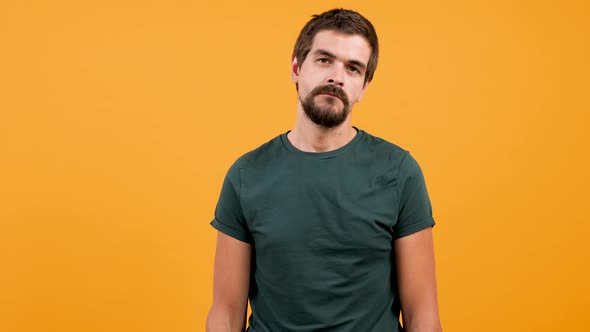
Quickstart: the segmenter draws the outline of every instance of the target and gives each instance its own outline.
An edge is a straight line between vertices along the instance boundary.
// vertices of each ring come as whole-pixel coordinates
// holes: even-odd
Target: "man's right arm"
[[[251,245],[245,242],[236,239],[221,232],[218,232],[214,269],[213,296],[213,303],[207,318],[206,327],[207,332],[241,332],[245,331],[250,276]]]

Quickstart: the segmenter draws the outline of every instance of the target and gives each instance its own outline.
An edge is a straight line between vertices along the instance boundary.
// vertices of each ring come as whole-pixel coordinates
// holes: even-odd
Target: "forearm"
[[[233,310],[230,308],[219,308],[213,307],[210,311],[207,318],[206,327],[206,332],[243,332],[245,328],[246,313],[241,310]]]

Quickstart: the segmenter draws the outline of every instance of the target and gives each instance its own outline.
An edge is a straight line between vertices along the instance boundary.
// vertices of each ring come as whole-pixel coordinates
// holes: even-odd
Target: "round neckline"
[[[324,152],[308,152],[297,149],[289,140],[287,136],[291,130],[284,133],[280,136],[283,143],[286,149],[293,153],[304,156],[323,159],[335,157],[351,149],[361,138],[364,134],[364,131],[354,126],[353,127],[357,132],[353,139],[343,146],[339,148],[332,150]]]

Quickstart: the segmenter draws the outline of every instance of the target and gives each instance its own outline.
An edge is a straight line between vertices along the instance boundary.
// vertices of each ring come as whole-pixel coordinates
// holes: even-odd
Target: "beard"
[[[317,125],[327,128],[333,128],[344,122],[350,113],[350,103],[344,91],[340,88],[334,85],[325,85],[314,88],[304,100],[300,100],[306,115]],[[323,97],[326,99],[325,104],[321,106],[315,103],[315,97],[321,94],[330,94],[336,96],[342,103],[342,110],[338,111],[338,100],[328,97]]]

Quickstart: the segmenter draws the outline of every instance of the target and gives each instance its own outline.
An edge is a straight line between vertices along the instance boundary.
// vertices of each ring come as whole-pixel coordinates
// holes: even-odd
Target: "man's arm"
[[[404,328],[408,332],[437,332],[442,331],[438,311],[434,251],[433,244],[432,227],[395,240],[394,244],[397,272],[398,284]]]
[[[207,318],[206,329],[207,332],[234,332],[238,331],[242,332],[245,330],[249,284],[250,275],[251,245],[245,242],[240,241],[221,232],[218,232],[214,269],[213,302]]]

